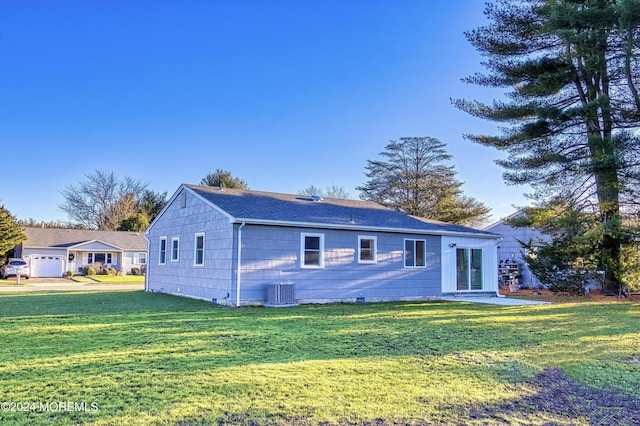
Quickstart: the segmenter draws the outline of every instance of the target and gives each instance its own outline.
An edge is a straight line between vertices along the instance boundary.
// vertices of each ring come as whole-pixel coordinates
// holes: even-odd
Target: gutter
[[[473,237],[496,240],[502,237],[499,235],[484,231],[472,232],[453,231],[441,230],[430,230],[411,228],[396,228],[369,226],[330,224],[307,222],[294,222],[275,220],[267,220],[243,218],[236,218],[231,220],[231,223],[237,223],[257,225],[269,225],[302,228],[308,228],[331,229],[379,232],[409,234],[426,235],[445,236],[468,237]]]
[[[246,225],[244,220],[240,225],[238,229],[237,246],[237,254],[236,277],[236,307],[240,307],[241,282],[241,264],[242,242],[242,228]]]

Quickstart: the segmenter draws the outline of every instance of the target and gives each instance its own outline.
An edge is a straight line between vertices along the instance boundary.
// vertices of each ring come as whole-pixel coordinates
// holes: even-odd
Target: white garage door
[[[31,257],[31,277],[62,277],[62,256],[48,255],[36,255]]]

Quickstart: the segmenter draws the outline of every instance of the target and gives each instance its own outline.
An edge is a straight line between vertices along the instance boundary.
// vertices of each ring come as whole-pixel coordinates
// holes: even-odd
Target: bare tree
[[[108,230],[116,230],[122,221],[136,213],[136,200],[142,197],[147,185],[130,177],[118,178],[113,171],[109,172],[97,170],[93,173],[86,175],[87,180],[76,185],[68,185],[62,193],[65,200],[59,207],[62,211],[66,213],[72,221],[77,221],[89,229]],[[132,211],[131,204],[134,206]]]
[[[298,192],[301,195],[308,195],[310,196],[315,195],[327,198],[346,199],[351,198],[350,194],[343,187],[333,183],[324,189],[323,189],[314,185],[312,185]]]

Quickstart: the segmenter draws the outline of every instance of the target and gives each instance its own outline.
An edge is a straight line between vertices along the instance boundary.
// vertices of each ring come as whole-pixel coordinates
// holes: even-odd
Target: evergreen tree
[[[243,189],[248,190],[249,186],[246,181],[236,177],[233,177],[229,171],[221,169],[217,169],[214,173],[208,173],[200,182],[201,185],[213,186],[225,188]]]
[[[120,225],[117,230],[120,231],[125,231],[142,232],[146,230],[149,226],[150,222],[147,216],[143,213],[136,213],[136,214],[122,221]]]
[[[470,140],[508,152],[508,157],[497,162],[506,169],[505,180],[512,184],[529,184],[535,189],[532,198],[542,207],[562,200],[588,214],[595,214],[603,229],[598,248],[600,265],[606,272],[606,288],[610,293],[619,291],[621,283],[621,247],[631,242],[622,226],[622,215],[637,207],[639,139],[632,130],[639,128],[640,100],[636,87],[639,76],[640,1],[636,0],[500,0],[488,5],[485,11],[490,23],[467,33],[467,38],[486,58],[484,65],[490,73],[467,77],[468,82],[488,87],[509,88],[506,100],[488,105],[473,101],[457,100],[455,105],[476,116],[507,124],[501,135],[466,135]]]
[[[167,202],[167,191],[161,192],[155,192],[151,190],[147,189],[143,193],[140,200],[138,202],[138,212],[145,215],[149,223],[155,219],[155,218],[165,206]]]
[[[0,257],[3,256],[17,245],[26,239],[24,229],[17,220],[4,206],[0,206]]]
[[[536,208],[532,207],[525,209],[525,216],[509,221],[511,225],[520,226],[525,226],[539,230],[553,239],[538,239],[520,242],[524,249],[524,259],[532,273],[553,292],[567,292],[579,294],[583,293],[586,282],[599,280],[598,270],[599,264],[598,245],[601,238],[602,228],[595,214],[584,213],[577,210],[570,205],[558,202],[543,208]]]
[[[368,160],[366,165],[368,182],[356,188],[360,193],[360,198],[377,202],[408,214],[434,220],[465,225],[477,225],[487,219],[490,209],[478,201],[463,194],[461,187],[463,183],[456,179],[456,172],[453,166],[446,164],[452,157],[445,149],[446,145],[437,139],[429,137],[405,137],[395,141],[391,141],[380,154],[384,160]]]

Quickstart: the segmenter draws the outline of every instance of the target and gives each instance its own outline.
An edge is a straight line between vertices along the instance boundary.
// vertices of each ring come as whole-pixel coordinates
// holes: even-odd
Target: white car
[[[22,259],[11,258],[6,261],[0,268],[0,274],[4,280],[5,279],[10,276],[17,276],[18,273],[23,278],[29,279],[30,275],[30,268],[27,263],[27,262]]]

